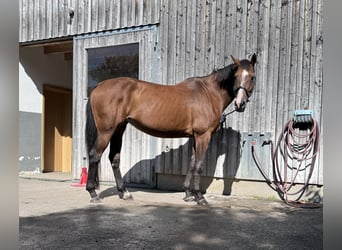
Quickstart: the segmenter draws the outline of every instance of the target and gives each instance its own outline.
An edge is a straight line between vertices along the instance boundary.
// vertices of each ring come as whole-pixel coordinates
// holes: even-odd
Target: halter
[[[251,92],[248,91],[245,87],[241,86],[239,86],[234,92],[234,98],[236,98],[238,91],[241,89],[245,91],[247,97],[247,101],[246,102],[250,101],[249,100],[250,95],[251,97]],[[220,121],[220,127],[223,128],[223,123],[225,123],[226,119],[227,116],[237,111],[236,110],[236,109],[233,110],[227,113],[222,113]]]
[[[234,92],[235,97],[236,97],[238,92],[240,89],[244,90],[248,98],[247,99],[251,96],[251,94],[245,87],[241,86],[239,86]]]

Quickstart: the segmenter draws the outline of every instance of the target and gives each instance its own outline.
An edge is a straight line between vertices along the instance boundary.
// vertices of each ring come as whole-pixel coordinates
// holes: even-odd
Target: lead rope
[[[226,121],[227,116],[237,111],[236,110],[236,109],[233,110],[227,113],[222,113],[220,121],[220,128],[222,129],[224,124]]]

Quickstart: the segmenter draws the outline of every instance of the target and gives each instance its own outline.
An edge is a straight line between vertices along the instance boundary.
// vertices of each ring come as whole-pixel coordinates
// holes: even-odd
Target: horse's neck
[[[220,93],[223,103],[223,107],[222,112],[230,105],[234,98],[233,98],[229,95],[227,90],[220,88],[220,92],[222,93]]]
[[[209,75],[206,80],[206,84],[208,85],[208,89],[211,89],[215,94],[220,100],[220,108],[222,112],[226,109],[229,104],[233,101],[234,97],[231,97],[227,90],[221,87],[219,81],[218,83],[214,75]]]

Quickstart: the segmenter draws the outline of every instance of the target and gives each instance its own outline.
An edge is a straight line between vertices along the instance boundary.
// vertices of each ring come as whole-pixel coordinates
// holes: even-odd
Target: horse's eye
[[[255,77],[253,75],[251,78],[251,81],[255,81]]]

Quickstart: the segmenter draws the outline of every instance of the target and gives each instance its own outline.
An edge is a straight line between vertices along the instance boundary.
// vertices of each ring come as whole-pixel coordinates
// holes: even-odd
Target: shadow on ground
[[[264,210],[230,206],[205,206],[207,207],[158,204],[154,203],[150,204],[138,203],[134,201],[127,201],[124,203],[118,202],[113,205],[103,204],[93,205],[80,209],[34,217],[24,217],[19,219],[20,229],[20,249],[322,249],[322,209],[307,210],[284,207],[278,207]]]

